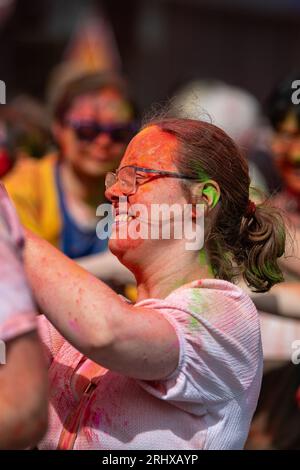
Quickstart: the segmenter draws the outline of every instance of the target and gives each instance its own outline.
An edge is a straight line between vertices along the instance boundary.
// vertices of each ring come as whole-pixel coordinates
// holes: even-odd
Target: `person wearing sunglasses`
[[[57,153],[38,160],[28,159],[22,160],[5,180],[6,187],[14,202],[24,225],[59,248],[69,257],[75,259],[85,267],[101,277],[112,277],[117,276],[121,279],[129,279],[128,275],[118,261],[107,252],[107,240],[100,239],[96,233],[96,226],[100,219],[96,215],[96,208],[105,201],[104,192],[105,173],[117,167],[127,145],[136,130],[136,112],[127,92],[123,79],[113,75],[93,72],[81,76],[70,81],[62,87],[52,105],[53,111],[53,133],[58,149]]]
[[[92,276],[43,240],[28,231],[24,262],[30,282],[43,315],[39,318],[40,332],[47,351],[50,386],[50,424],[48,432],[38,445],[39,449],[135,449],[243,449],[259,394],[262,372],[262,351],[258,313],[246,292],[233,283],[241,274],[251,289],[264,292],[283,279],[277,261],[284,251],[285,239],[284,226],[280,215],[263,204],[256,206],[249,198],[250,181],[247,164],[234,142],[220,129],[209,123],[187,119],[163,119],[150,122],[131,140],[117,170],[106,175],[106,196],[112,203],[115,213],[108,247],[134,275],[137,282],[138,298],[135,304],[126,301],[101,281]],[[185,232],[178,238],[171,229],[169,237],[137,237],[129,230],[132,223],[151,232],[153,225],[169,222],[172,229],[175,220],[171,215],[158,220],[152,214],[152,208],[162,204],[182,208],[190,207],[190,223],[202,231],[204,243],[187,250]],[[198,203],[204,211],[197,216]],[[147,210],[148,219],[142,215],[142,208]],[[120,236],[122,226],[127,236]]]

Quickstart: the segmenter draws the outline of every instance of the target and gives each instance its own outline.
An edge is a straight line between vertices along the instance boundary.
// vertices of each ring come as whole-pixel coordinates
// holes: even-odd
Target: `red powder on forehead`
[[[122,166],[130,164],[134,164],[140,166],[144,166],[150,168],[165,169],[173,171],[176,171],[176,167],[174,162],[178,147],[178,142],[175,136],[161,130],[156,126],[149,126],[139,132],[129,145],[122,161]]]

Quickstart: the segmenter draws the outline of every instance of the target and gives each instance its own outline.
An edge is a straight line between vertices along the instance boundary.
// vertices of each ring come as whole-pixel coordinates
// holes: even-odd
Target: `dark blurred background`
[[[120,56],[123,70],[133,85],[136,98],[141,109],[147,108],[151,103],[168,98],[179,84],[194,78],[215,78],[246,89],[262,101],[274,84],[289,72],[299,68],[300,50],[300,2],[296,0],[207,0],[129,0],[122,2],[115,0],[0,0],[0,47],[1,61],[0,78],[6,82],[8,99],[23,91],[43,100],[48,77],[53,67],[60,63],[74,32],[80,25],[87,12],[92,16],[97,12],[104,13],[112,29]]]

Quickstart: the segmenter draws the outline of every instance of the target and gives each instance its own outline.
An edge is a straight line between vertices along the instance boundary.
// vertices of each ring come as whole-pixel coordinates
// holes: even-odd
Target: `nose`
[[[113,185],[106,189],[105,193],[105,197],[110,201],[112,202],[117,200],[122,196],[124,196],[124,193],[121,191],[120,186],[118,181],[116,181]]]
[[[111,145],[112,141],[111,137],[108,133],[104,132],[100,132],[94,140],[94,142],[98,145],[102,147],[107,147]]]

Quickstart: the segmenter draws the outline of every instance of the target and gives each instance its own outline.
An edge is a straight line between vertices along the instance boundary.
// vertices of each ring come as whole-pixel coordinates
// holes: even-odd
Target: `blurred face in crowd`
[[[129,104],[124,98],[119,91],[113,88],[108,87],[96,92],[81,95],[75,98],[71,106],[65,116],[63,125],[55,124],[55,134],[61,149],[62,158],[66,161],[71,164],[77,173],[93,177],[99,177],[104,175],[108,171],[117,167],[127,145],[133,134],[132,125],[132,111]]]
[[[300,195],[300,127],[297,118],[294,113],[289,113],[279,126],[273,140],[272,149],[277,158],[277,162],[286,186]]]

